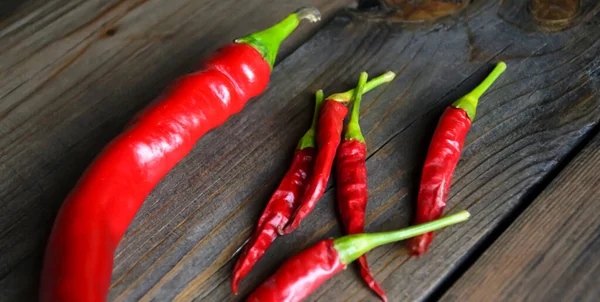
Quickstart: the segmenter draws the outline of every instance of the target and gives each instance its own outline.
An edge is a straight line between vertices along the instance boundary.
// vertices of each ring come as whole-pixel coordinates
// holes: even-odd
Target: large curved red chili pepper
[[[64,202],[58,214],[47,246],[43,269],[40,294],[42,301],[104,301],[109,287],[114,251],[132,219],[146,197],[165,174],[190,151],[197,140],[206,132],[220,125],[230,116],[240,111],[249,99],[261,93],[266,87],[279,45],[283,39],[292,32],[303,18],[318,19],[318,11],[314,9],[304,9],[289,16],[278,24],[266,30],[248,36],[220,49],[206,61],[200,70],[179,79],[160,97],[160,101],[138,114],[123,132],[109,143],[88,168]]]
[[[289,234],[298,227],[303,219],[307,217],[323,194],[330,176],[331,170],[337,149],[340,143],[343,125],[343,121],[348,111],[346,105],[350,100],[354,93],[354,89],[344,93],[340,93],[329,96],[324,102],[321,109],[317,132],[317,141],[318,151],[312,176],[303,194],[299,207],[290,223],[279,233],[284,234]],[[365,88],[366,92],[384,83],[391,81],[396,75],[392,72],[388,72],[366,83]]]
[[[363,72],[360,79],[350,115],[350,119],[346,127],[344,138],[338,149],[336,159],[337,181],[337,198],[340,215],[347,234],[356,234],[364,232],[364,227],[365,215],[368,198],[367,184],[366,153],[366,144],[359,125],[359,118],[362,88],[367,79],[368,75]],[[367,284],[384,302],[387,301],[386,294],[372,276],[369,268],[366,256],[362,255],[358,260],[360,268],[360,273],[363,279]]]
[[[288,223],[289,219],[296,209],[302,193],[303,193],[307,180],[312,173],[316,151],[316,140],[315,136],[320,107],[323,100],[323,93],[320,89],[317,93],[314,115],[312,124],[310,128],[300,140],[297,146],[292,164],[277,189],[273,194],[259,220],[255,231],[249,242],[245,245],[237,262],[234,268],[232,282],[232,289],[233,293],[237,294],[239,281],[247,275],[255,264],[259,261],[278,235],[278,229],[282,228]]]
[[[287,260],[281,267],[249,296],[248,301],[253,302],[278,302],[282,301],[289,302],[301,301],[328,279],[343,269],[347,265],[374,248],[385,244],[402,240],[464,221],[469,218],[469,212],[463,211],[434,221],[390,232],[348,235],[334,240],[330,239],[322,241]]]
[[[455,168],[459,160],[465,138],[475,116],[478,100],[506,68],[506,63],[500,62],[492,72],[477,88],[454,103],[445,110],[439,121],[429,147],[422,173],[416,213],[415,225],[440,218],[445,207]],[[433,231],[410,239],[408,245],[411,255],[418,256],[425,254],[433,239]]]

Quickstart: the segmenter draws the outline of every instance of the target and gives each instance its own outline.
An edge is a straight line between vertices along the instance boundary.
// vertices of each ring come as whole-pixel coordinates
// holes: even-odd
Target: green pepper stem
[[[463,109],[471,120],[474,120],[479,99],[489,88],[504,71],[506,70],[507,66],[504,62],[499,62],[489,75],[484,79],[484,81],[473,90],[469,93],[458,100],[451,105],[454,107]]]
[[[356,89],[349,122],[347,123],[344,139],[346,140],[350,140],[354,139],[364,143],[365,141],[364,137],[361,131],[359,123],[360,107],[362,96],[364,92],[365,85],[368,79],[368,75],[366,72],[362,72],[360,75],[359,81]]]
[[[317,90],[316,95],[315,107],[311,126],[309,129],[300,140],[297,146],[296,150],[301,150],[309,147],[316,148],[316,131],[320,112],[320,108],[323,101],[323,90]]]
[[[348,264],[357,259],[364,254],[374,248],[385,244],[403,240],[440,229],[454,224],[462,222],[468,219],[471,215],[466,211],[462,211],[455,214],[433,221],[390,232],[370,233],[357,234],[345,236],[334,240],[334,247],[338,253],[341,263]]]
[[[375,88],[385,83],[390,82],[395,78],[395,73],[390,71],[389,71],[369,81],[365,85],[363,93],[366,93]],[[343,93],[338,93],[330,95],[326,99],[330,100],[334,100],[343,103],[347,103],[351,101],[355,94],[355,89],[351,89]]]
[[[267,61],[271,68],[273,68],[280,45],[296,28],[302,19],[307,19],[312,23],[319,21],[321,17],[320,12],[315,8],[309,7],[307,8],[302,8],[291,14],[277,24],[269,28],[235,40],[235,43],[241,43],[250,45],[260,52],[264,59]]]

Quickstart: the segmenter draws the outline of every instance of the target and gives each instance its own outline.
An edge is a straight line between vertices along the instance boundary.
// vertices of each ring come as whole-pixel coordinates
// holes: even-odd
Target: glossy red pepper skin
[[[239,281],[247,275],[252,268],[260,259],[278,236],[278,230],[285,226],[296,209],[298,205],[308,179],[312,173],[316,150],[312,147],[308,147],[295,151],[294,158],[291,166],[285,175],[279,186],[270,199],[258,222],[257,226],[251,239],[244,247],[234,269],[232,284],[232,291],[237,294]]]
[[[364,233],[364,229],[365,215],[368,198],[366,159],[366,144],[356,139],[350,139],[342,142],[337,152],[336,164],[337,178],[337,189],[336,187],[338,206],[341,218],[347,234],[355,234]],[[387,301],[386,294],[372,276],[369,268],[366,256],[362,255],[358,260],[361,276],[370,288],[381,297],[382,301]]]
[[[297,228],[303,219],[307,217],[323,194],[330,176],[337,149],[340,143],[343,126],[343,122],[348,112],[348,108],[343,104],[334,100],[326,99],[321,108],[317,132],[317,142],[318,150],[312,175],[304,192],[298,209],[289,224],[282,230],[282,234],[288,234]]]
[[[231,44],[222,48],[206,61],[202,69],[179,79],[161,96],[159,101],[139,114],[123,133],[111,141],[88,168],[67,198],[57,216],[47,247],[44,263],[40,296],[42,301],[105,301],[110,282],[114,252],[120,240],[143,201],[155,186],[175,164],[188,154],[198,139],[208,131],[220,125],[230,116],[240,111],[249,99],[261,93],[267,86],[271,68],[258,51],[246,44]]]
[[[345,268],[345,264],[341,263],[338,253],[334,247],[334,242],[331,238],[320,242],[289,259],[270,277],[249,296],[248,301],[255,302],[287,302],[300,301],[305,298],[325,281]]]
[[[390,232],[353,234],[335,239],[323,240],[286,261],[281,267],[249,296],[248,301],[257,302],[301,301],[328,279],[345,268],[346,265],[356,260],[369,251],[379,246],[413,237],[428,231],[432,231],[467,220],[470,215],[466,210],[439,220]]]
[[[471,121],[465,110],[452,107],[447,107],[439,121],[429,147],[422,173],[417,205],[415,224],[425,223],[440,218],[446,205],[453,174],[460,157],[466,135],[471,126]],[[429,232],[410,239],[409,238],[408,245],[411,255],[418,256],[425,254],[433,239],[433,232]]]

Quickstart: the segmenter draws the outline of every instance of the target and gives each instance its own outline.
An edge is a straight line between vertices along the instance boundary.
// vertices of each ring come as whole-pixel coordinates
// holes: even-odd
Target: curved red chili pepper
[[[464,221],[469,218],[469,212],[463,211],[435,221],[390,232],[348,235],[334,240],[330,239],[322,241],[287,260],[280,268],[250,295],[247,301],[256,302],[278,302],[282,301],[289,302],[301,301],[328,279],[345,268],[345,266],[374,248],[385,244],[402,240]]]
[[[316,99],[315,110],[311,127],[301,139],[297,146],[292,164],[277,189],[273,194],[259,220],[255,231],[251,239],[245,246],[234,268],[232,282],[232,289],[233,293],[237,294],[239,281],[247,275],[255,264],[259,261],[278,235],[278,229],[282,228],[288,223],[289,219],[296,209],[302,193],[303,193],[307,180],[312,173],[316,151],[316,140],[315,135],[320,107],[323,100],[323,92],[319,89]]]
[[[298,209],[295,214],[291,223],[283,229],[283,233],[287,234],[296,229],[300,223],[312,210],[324,192],[330,175],[332,166],[338,146],[341,140],[343,122],[348,110],[345,105],[335,100],[326,99],[324,103],[321,112],[317,134],[317,139],[318,151],[312,177],[307,185]]]
[[[500,62],[488,77],[474,90],[460,99],[445,110],[438,123],[430,144],[422,173],[416,213],[415,224],[427,222],[441,217],[445,207],[455,168],[459,160],[465,138],[475,116],[476,108],[478,100],[506,68],[506,63]],[[433,239],[433,231],[410,239],[408,245],[411,255],[418,256],[425,254]]]
[[[346,105],[350,100],[354,93],[354,89],[343,93],[335,94],[328,97],[322,106],[317,131],[317,145],[319,150],[316,159],[312,177],[311,177],[304,193],[299,207],[290,223],[279,233],[283,234],[289,234],[298,227],[303,219],[307,217],[323,194],[330,176],[331,170],[337,149],[340,143],[343,125],[343,121],[348,111]],[[396,75],[392,72],[388,72],[366,83],[365,88],[366,92],[384,83],[391,81]]]
[[[364,225],[365,215],[368,198],[366,159],[366,144],[360,129],[359,118],[362,88],[367,79],[367,74],[363,72],[360,79],[357,89],[357,93],[353,103],[352,110],[348,124],[345,131],[344,139],[337,152],[336,162],[337,178],[337,196],[339,212],[347,234],[356,234],[364,232]],[[367,284],[384,302],[387,301],[386,294],[372,276],[369,268],[366,256],[362,255],[358,260],[360,268],[360,273],[363,279]]]
[[[230,116],[240,111],[249,99],[261,93],[267,85],[279,43],[296,28],[300,19],[316,17],[314,8],[293,14],[272,28],[256,33],[220,49],[206,61],[202,69],[178,80],[160,97],[160,101],[137,115],[124,132],[111,141],[88,168],[65,201],[57,216],[47,247],[42,275],[40,296],[42,301],[105,301],[109,286],[114,252],[120,240],[145,198],[165,174],[190,151],[197,140],[206,132],[220,125]]]

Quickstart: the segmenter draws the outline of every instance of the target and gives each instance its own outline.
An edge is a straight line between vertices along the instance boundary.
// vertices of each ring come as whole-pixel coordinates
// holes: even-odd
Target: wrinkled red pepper
[[[307,217],[323,194],[327,185],[338,146],[340,144],[343,125],[343,121],[348,111],[346,104],[350,101],[354,94],[354,90],[350,90],[349,92],[334,94],[326,98],[322,106],[317,131],[317,141],[318,151],[312,176],[309,181],[304,192],[298,209],[294,215],[291,221],[280,233],[283,234],[289,234],[299,226],[302,220]],[[384,83],[391,81],[396,75],[392,72],[388,72],[368,82],[365,86],[365,93]]]
[[[441,217],[446,204],[455,168],[459,160],[465,138],[475,116],[478,100],[483,94],[504,71],[506,67],[506,63],[500,62],[490,74],[477,88],[454,103],[445,110],[437,126],[429,147],[422,173],[416,213],[415,224],[431,221]],[[408,240],[408,245],[411,255],[420,256],[425,254],[433,239],[433,231]]]
[[[364,71],[361,75],[349,120],[345,130],[344,139],[338,148],[336,160],[337,180],[337,198],[340,215],[347,234],[356,234],[364,232],[364,227],[365,215],[368,198],[366,159],[366,144],[359,125],[360,103],[361,103],[363,86],[367,79],[368,75]],[[384,302],[387,301],[386,294],[372,276],[367,261],[366,255],[362,255],[358,260],[361,276],[367,284]]]
[[[248,301],[253,302],[277,302],[284,301],[289,302],[300,301],[305,298],[328,279],[343,269],[347,265],[372,249],[385,244],[402,240],[464,221],[469,218],[469,212],[463,211],[434,221],[396,231],[377,233],[348,235],[334,240],[330,239],[322,241],[294,256],[288,260],[270,277],[249,296]]]
[[[316,151],[316,140],[315,135],[320,108],[323,100],[323,92],[319,90],[316,96],[315,110],[311,127],[300,140],[297,146],[292,164],[277,189],[273,194],[259,220],[255,231],[251,239],[244,247],[234,269],[232,281],[232,292],[238,294],[238,285],[241,279],[247,275],[255,264],[259,261],[278,235],[278,230],[286,225],[289,219],[296,209],[307,180],[312,173]]]
[[[206,132],[220,125],[230,116],[240,111],[249,99],[259,94],[266,88],[279,45],[297,26],[300,20],[306,18],[315,21],[319,18],[318,11],[313,8],[300,10],[269,29],[250,35],[220,49],[207,60],[199,71],[181,78],[160,97],[158,102],[138,114],[123,132],[109,143],[88,168],[65,201],[57,216],[47,247],[42,274],[40,297],[42,301],[105,301],[109,286],[115,249],[137,211],[146,197],[165,174],[190,151],[197,140]]]

